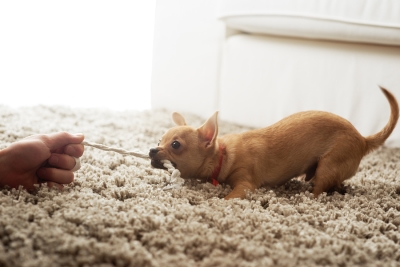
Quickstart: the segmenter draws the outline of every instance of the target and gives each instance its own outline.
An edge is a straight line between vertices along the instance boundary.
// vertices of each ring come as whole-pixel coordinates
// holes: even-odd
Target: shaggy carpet
[[[147,160],[86,147],[80,170],[75,173],[75,181],[62,191],[42,187],[33,195],[23,190],[0,189],[0,266],[249,266],[400,266],[400,149],[382,147],[364,158],[355,177],[346,182],[343,192],[337,192],[314,199],[310,193],[311,185],[303,181],[293,180],[278,188],[263,188],[248,194],[247,199],[226,201],[222,199],[231,190],[229,186],[187,181],[182,187],[167,191],[162,189],[170,182],[167,171],[152,168]],[[95,109],[71,109],[64,107],[34,107],[14,109],[0,105],[0,150],[12,142],[33,134],[59,131],[82,132],[88,141],[126,149],[146,152],[157,144],[160,137],[172,124],[169,112],[160,110],[119,112]],[[220,134],[243,131],[247,128],[225,122],[220,122]],[[201,125],[203,120],[187,113],[186,120],[195,127]]]

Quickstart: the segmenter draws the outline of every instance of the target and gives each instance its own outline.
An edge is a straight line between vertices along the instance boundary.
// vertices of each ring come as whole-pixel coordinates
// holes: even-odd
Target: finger
[[[80,144],[70,144],[64,147],[64,153],[69,155],[73,157],[81,157],[83,155],[84,151],[84,145]]]
[[[74,175],[72,171],[54,168],[40,168],[37,172],[37,174],[39,178],[48,182],[54,182],[60,184],[68,184],[74,181]]]
[[[65,154],[62,154],[52,153],[49,159],[48,160],[48,164],[54,167],[55,167],[66,170],[70,170],[74,168],[76,164],[76,162],[75,158]]]
[[[50,149],[52,151],[54,151],[67,145],[72,144],[80,144],[84,139],[84,135],[79,133],[80,134],[71,134],[67,132],[60,132],[56,133],[50,134],[44,136],[43,140]]]
[[[69,144],[65,146],[57,149],[52,152],[54,153],[63,154],[67,154],[73,157],[80,157],[83,155],[84,151],[84,145],[80,144]]]

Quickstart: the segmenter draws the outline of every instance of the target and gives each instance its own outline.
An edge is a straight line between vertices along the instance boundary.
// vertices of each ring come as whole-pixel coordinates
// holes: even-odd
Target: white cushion
[[[331,112],[348,119],[358,130],[364,136],[373,134],[381,130],[388,121],[389,117],[389,105],[386,99],[379,89],[378,84],[390,90],[400,101],[400,46],[387,46],[340,42],[330,42],[298,38],[292,38],[263,35],[241,34],[236,34],[227,38],[224,48],[224,56],[222,64],[219,99],[220,119],[255,127],[264,127],[270,125],[287,116],[296,112],[308,110],[321,110]],[[400,129],[399,124],[387,141],[387,145],[400,147]]]
[[[394,0],[278,0],[220,0],[217,16],[224,21],[228,27],[246,32],[260,34],[268,34],[318,39],[323,39],[356,42],[373,43],[392,45],[400,45],[400,0]]]

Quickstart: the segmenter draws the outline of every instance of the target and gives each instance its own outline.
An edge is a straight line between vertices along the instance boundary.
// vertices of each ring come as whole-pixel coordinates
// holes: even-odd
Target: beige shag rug
[[[168,172],[151,168],[149,161],[87,147],[81,161],[83,166],[76,174],[75,182],[61,192],[54,189],[42,188],[34,195],[24,191],[0,189],[0,266],[193,266],[396,266],[400,266],[400,149],[382,148],[364,158],[355,177],[346,183],[344,192],[327,195],[314,199],[309,192],[311,188],[309,184],[295,180],[275,189],[263,188],[251,194],[244,200],[226,201],[222,199],[230,190],[229,186],[220,185],[216,187],[208,183],[188,182],[181,188],[168,191],[162,190],[169,180]],[[2,106],[0,110],[0,150],[12,142],[32,134],[60,131],[81,132],[86,135],[86,140],[126,149],[147,152],[150,147],[154,147],[163,133],[172,125],[169,112],[159,110],[140,112],[116,112],[92,109],[71,109],[64,107],[40,107],[12,109]],[[220,133],[237,132],[247,129],[236,125],[220,122]],[[195,126],[201,125],[204,120],[186,113],[188,122]]]

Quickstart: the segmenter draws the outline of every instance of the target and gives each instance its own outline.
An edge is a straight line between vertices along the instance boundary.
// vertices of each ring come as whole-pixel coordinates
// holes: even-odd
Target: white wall
[[[155,0],[108,1],[81,0],[55,1],[34,0],[36,1],[0,1],[0,105],[18,106],[44,104],[49,105],[68,105],[76,107],[105,107],[118,110],[129,109],[150,109],[150,90]]]
[[[156,10],[153,69],[152,76],[152,108],[165,108],[171,110],[183,112],[190,112],[205,117],[211,116],[217,108],[218,102],[218,87],[221,44],[224,32],[223,24],[216,17],[216,0],[208,0],[188,1],[182,0],[158,0]]]

